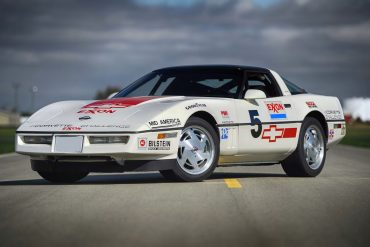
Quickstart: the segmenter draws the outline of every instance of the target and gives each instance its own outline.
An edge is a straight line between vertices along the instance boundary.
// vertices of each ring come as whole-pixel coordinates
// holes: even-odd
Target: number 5
[[[257,125],[257,129],[251,129],[251,133],[254,138],[258,138],[261,134],[262,130],[262,125],[260,119],[258,118],[259,114],[257,110],[249,110],[249,113],[251,121],[251,126],[253,126]]]

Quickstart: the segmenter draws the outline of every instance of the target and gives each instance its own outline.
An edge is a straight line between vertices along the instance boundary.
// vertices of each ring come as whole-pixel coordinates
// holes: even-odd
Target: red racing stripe
[[[296,137],[297,129],[298,128],[285,128],[283,135],[283,138],[294,138]]]

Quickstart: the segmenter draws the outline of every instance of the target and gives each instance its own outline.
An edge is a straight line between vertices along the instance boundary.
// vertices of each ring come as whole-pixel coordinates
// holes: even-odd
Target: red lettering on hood
[[[84,106],[77,113],[91,114],[100,113],[113,113],[116,111],[111,109],[116,108],[125,108],[136,105],[154,99],[159,98],[159,96],[143,96],[141,97],[119,98],[115,99],[99,100]]]

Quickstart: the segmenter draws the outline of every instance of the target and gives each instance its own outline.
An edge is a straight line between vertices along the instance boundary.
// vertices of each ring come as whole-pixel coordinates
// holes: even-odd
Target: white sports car
[[[54,103],[39,110],[17,129],[16,152],[30,156],[32,168],[44,178],[52,182],[74,182],[94,172],[159,171],[165,178],[186,181],[200,181],[209,177],[217,166],[252,164],[280,163],[288,176],[317,176],[323,168],[327,149],[341,140],[346,132],[344,117],[340,102],[336,97],[323,96],[310,94],[269,69],[243,66],[212,65],[208,66],[188,66],[165,68],[153,71],[133,83],[109,99],[94,101],[66,101]]]

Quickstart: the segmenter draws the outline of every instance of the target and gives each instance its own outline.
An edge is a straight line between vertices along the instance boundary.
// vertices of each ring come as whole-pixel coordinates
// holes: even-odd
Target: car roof
[[[229,70],[233,71],[237,70],[241,71],[242,70],[249,70],[265,72],[269,71],[267,68],[250,66],[238,65],[223,65],[219,64],[221,65],[189,65],[181,66],[167,67],[159,69],[154,70],[153,72],[162,71],[175,71],[194,70],[218,70],[216,69],[223,70]]]

